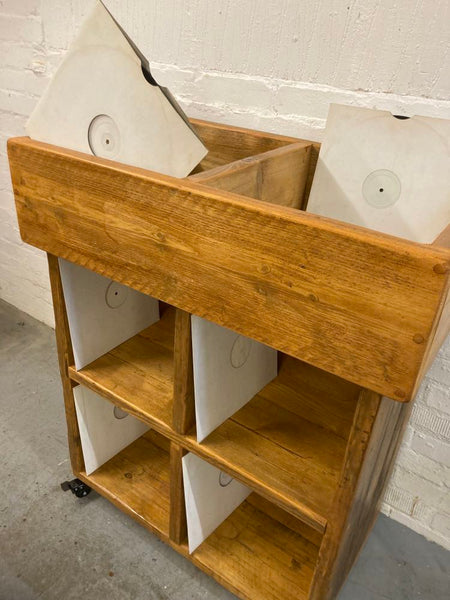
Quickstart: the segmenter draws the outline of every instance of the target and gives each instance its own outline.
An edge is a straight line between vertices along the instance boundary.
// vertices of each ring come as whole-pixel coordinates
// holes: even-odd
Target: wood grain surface
[[[76,414],[74,397],[73,392],[73,385],[77,385],[69,378],[69,366],[74,364],[74,359],[62,285],[60,275],[58,258],[52,255],[47,254],[55,320],[55,330],[60,373],[62,385],[65,409],[69,452],[72,468],[75,473],[84,470],[84,461],[81,446],[81,441]]]
[[[245,600],[285,600],[289,599],[306,600],[314,571],[318,549],[313,543],[258,509],[249,502],[243,502],[232,514],[193,554],[193,560],[203,568],[209,569],[214,577]]]
[[[162,449],[167,446],[161,436],[150,430],[87,477],[84,472],[79,473],[80,478],[102,495],[106,495],[110,501],[163,539],[168,541],[169,533],[169,494],[170,462],[168,449]]]
[[[177,309],[176,313],[175,330],[174,369],[174,385],[173,420],[173,427],[176,432],[183,434],[187,433],[195,427],[195,415],[194,392],[192,347],[191,330],[191,315],[184,311]]]
[[[289,145],[203,172],[189,177],[191,181],[214,188],[232,192],[271,203],[300,209],[303,208],[305,187],[308,179],[309,171],[311,144],[304,142]]]
[[[272,205],[219,190],[214,191],[188,180],[179,180],[21,138],[9,141],[9,153],[21,235],[26,242],[91,269],[183,309],[216,322],[358,384],[401,401],[410,400],[420,374],[428,340],[446,288],[450,261],[450,249],[419,245],[285,207]]]

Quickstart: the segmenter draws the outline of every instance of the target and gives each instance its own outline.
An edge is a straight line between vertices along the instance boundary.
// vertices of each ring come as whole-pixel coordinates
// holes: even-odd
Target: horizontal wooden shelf
[[[190,449],[231,474],[263,496],[269,499],[321,532],[325,530],[329,509],[337,487],[342,466],[348,437],[359,392],[358,387],[284,355],[278,377],[267,386],[239,411],[209,435],[201,444],[197,443],[194,435],[187,436],[185,443]]]
[[[212,535],[208,537],[194,553],[192,557],[193,562],[211,574],[221,583],[247,600],[284,600],[291,598],[302,600],[307,598],[317,561],[319,549],[317,542],[311,541],[311,537],[299,528],[293,530],[291,522],[288,527],[259,508],[259,501],[253,495],[232,513]]]
[[[173,406],[174,328],[175,310],[171,307],[164,307],[161,312],[161,319],[154,324],[78,371],[73,366],[69,367],[69,375],[72,380],[84,385],[120,406],[128,412],[163,431],[171,427]]]
[[[149,431],[119,453],[89,476],[82,472],[76,475],[86,483],[121,509],[166,541],[168,540],[169,530],[170,484],[169,486],[170,467],[169,450],[167,440],[155,432]]]

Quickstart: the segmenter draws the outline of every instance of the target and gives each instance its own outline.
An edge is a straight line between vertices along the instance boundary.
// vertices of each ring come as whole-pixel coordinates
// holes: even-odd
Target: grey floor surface
[[[60,490],[59,483],[71,477],[65,434],[65,426],[53,331],[0,300],[0,600],[53,600],[72,599],[95,600],[106,598],[110,600],[232,600],[233,596],[101,497],[94,493],[82,500]],[[378,521],[361,556],[338,600],[448,600],[450,596],[449,573],[450,553],[382,515]]]

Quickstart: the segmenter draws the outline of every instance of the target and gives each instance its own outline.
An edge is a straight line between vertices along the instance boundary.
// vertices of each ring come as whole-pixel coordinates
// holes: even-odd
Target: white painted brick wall
[[[154,73],[160,83],[171,88],[189,115],[320,140],[330,101],[390,110],[399,114],[417,114],[450,118],[450,78],[448,58],[450,45],[450,3],[446,0],[332,0],[325,2],[306,0],[242,0],[238,2],[230,0],[105,0],[107,4],[152,63]],[[9,136],[22,134],[25,122],[91,4],[91,0],[0,0],[0,297],[50,325],[53,321],[45,257],[38,251],[24,245],[19,239],[4,145]],[[450,343],[448,339],[423,383],[383,505],[385,513],[444,546],[450,548],[450,437]]]

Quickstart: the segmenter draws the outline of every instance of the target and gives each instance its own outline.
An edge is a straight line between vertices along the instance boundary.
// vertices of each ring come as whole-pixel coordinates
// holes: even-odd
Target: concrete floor
[[[52,330],[11,306],[0,301],[0,560],[0,600],[53,600],[70,599],[97,600],[103,597],[114,600],[232,600],[233,596],[105,500],[93,492],[82,501],[60,490],[60,482],[72,478],[67,452],[62,397],[57,364],[54,334]],[[450,553],[382,515],[338,600],[449,600]]]

